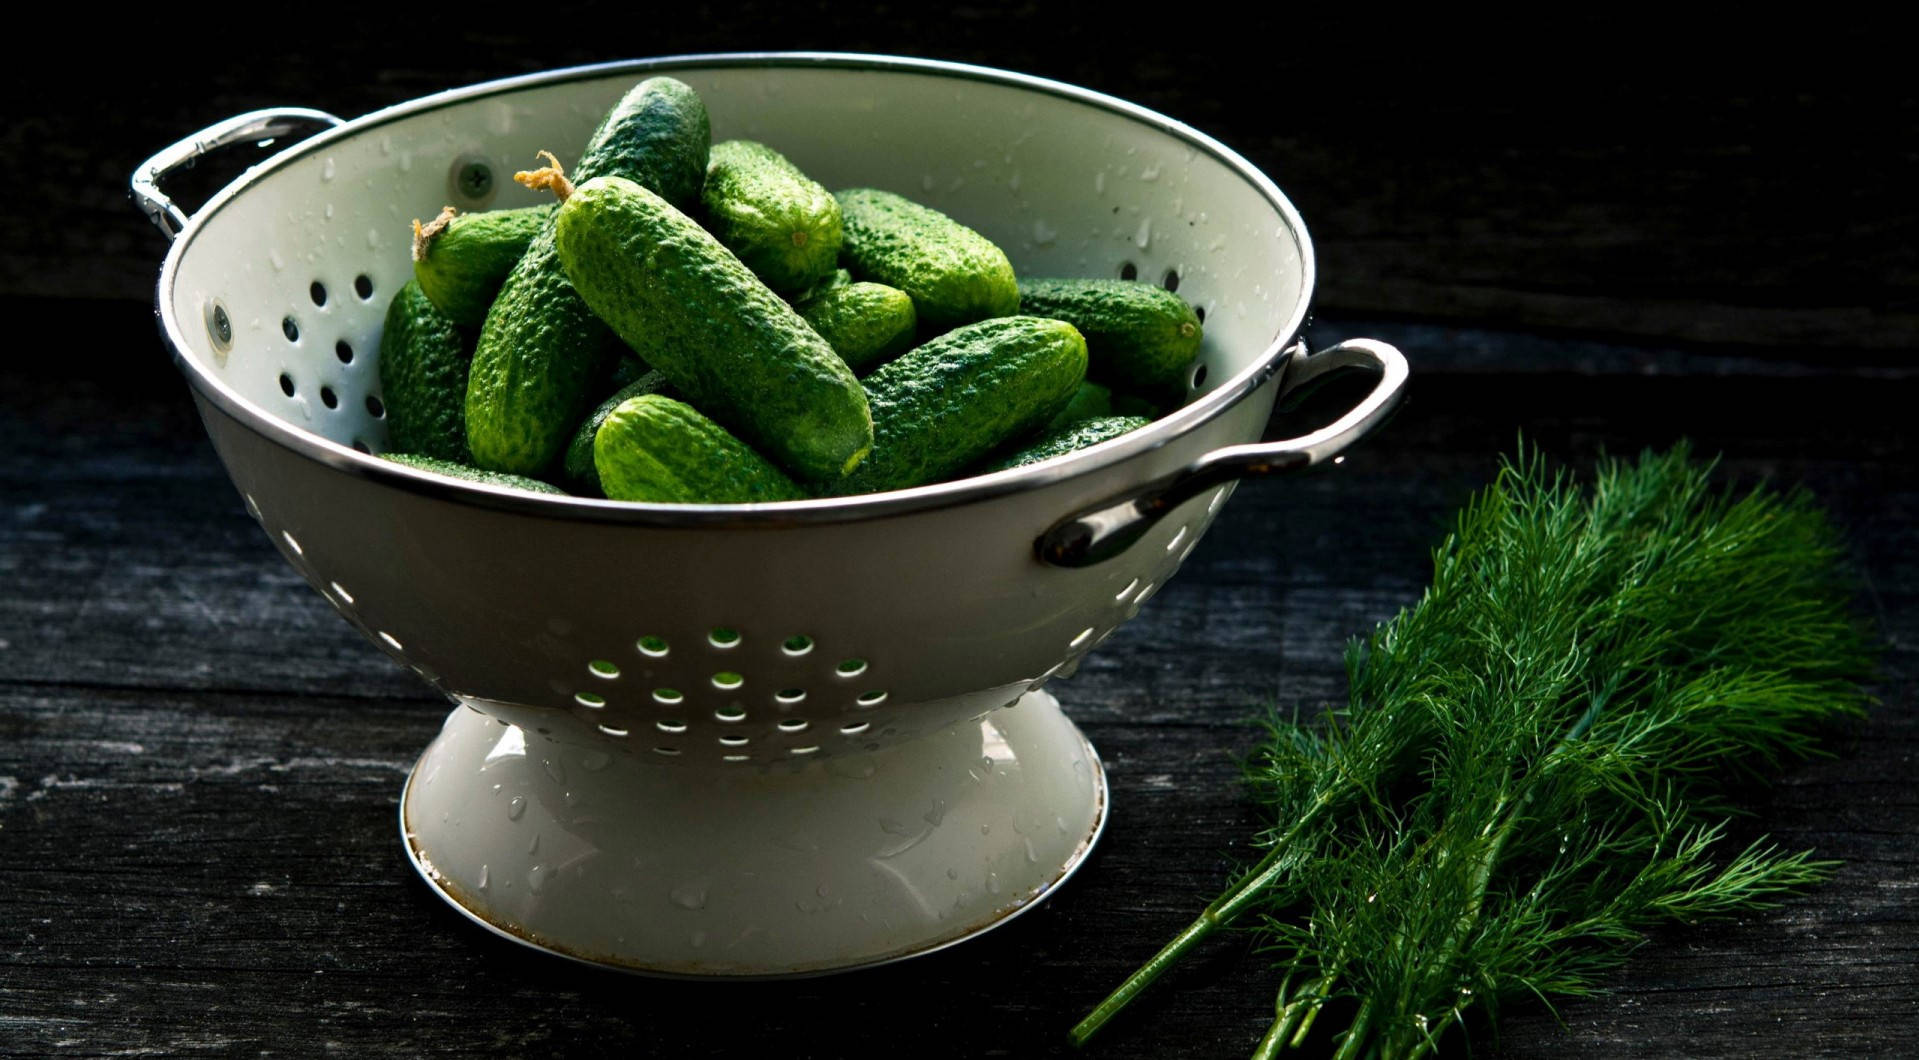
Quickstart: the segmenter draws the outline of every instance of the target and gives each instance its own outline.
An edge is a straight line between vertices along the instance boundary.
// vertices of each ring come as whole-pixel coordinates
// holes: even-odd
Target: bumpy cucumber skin
[[[521,476],[478,469],[459,462],[411,453],[385,453],[382,458],[398,464],[473,482],[553,495],[566,495],[566,491],[545,482]]]
[[[591,399],[593,382],[603,377],[613,343],[612,334],[586,306],[566,276],[555,247],[555,222],[546,224],[509,275],[486,318],[475,354],[466,400],[467,440],[473,459],[483,468],[537,476],[560,454]],[[600,174],[630,177],[660,188],[669,201],[696,202],[706,165],[711,136],[704,106],[690,87],[672,78],[654,77],[636,86],[615,106],[592,137],[574,175],[581,181]]]
[[[734,504],[802,499],[806,493],[774,464],[693,407],[657,394],[629,398],[614,409],[596,432],[593,445],[594,461],[608,499],[666,503]]]
[[[951,331],[886,364],[864,379],[876,427],[874,451],[867,461],[831,490],[836,496],[902,489],[948,478],[1008,441],[1031,433],[1058,413],[1083,379],[1086,366],[1086,342],[1072,326],[1060,321],[1023,316],[988,320]]]
[[[467,327],[480,327],[501,286],[540,229],[547,224],[557,206],[548,204],[534,207],[457,215],[420,245],[413,264],[414,275],[427,298],[454,322]]]
[[[818,282],[800,293],[788,296],[789,303],[796,305],[817,297],[835,288],[844,286],[853,282],[850,272],[844,268],[837,268]]]
[[[838,192],[844,230],[841,258],[856,278],[875,281],[901,289],[913,298],[921,324],[936,331],[1019,312],[1019,294],[1014,271],[1004,252],[985,237],[944,214],[892,193],[873,189],[852,189]]]
[[[796,476],[815,482],[836,480],[864,458],[874,442],[866,396],[847,364],[793,310],[702,227],[653,193],[623,178],[605,178],[581,184],[562,206],[557,224],[559,250],[569,276],[592,309],[696,405]]]
[[[1089,380],[1081,383],[1063,409],[1039,430],[1042,435],[1048,435],[1081,421],[1113,415],[1113,395],[1107,387]]]
[[[916,334],[917,316],[913,301],[905,292],[881,284],[860,282],[829,288],[795,304],[795,309],[856,373],[864,372],[910,347]]]
[[[614,409],[631,398],[665,391],[670,388],[664,376],[656,371],[650,371],[623,386],[589,413],[576,430],[562,457],[562,480],[572,493],[584,496],[604,496],[594,461],[594,440],[599,428]]]
[[[775,292],[788,296],[805,290],[834,272],[842,237],[840,209],[832,195],[776,151],[755,141],[735,140],[713,145],[701,195],[707,229]]]
[[[408,280],[395,295],[388,308],[381,337],[379,372],[390,445],[395,449],[453,461],[469,461],[463,416],[471,349],[467,336],[426,297],[417,281]]]
[[[1088,342],[1091,374],[1120,386],[1162,391],[1179,386],[1184,368],[1193,360],[1204,334],[1195,311],[1175,294],[1151,283],[1113,279],[1029,279],[1018,282],[1021,312],[1065,320],[1081,330]]]
[[[1108,416],[1083,420],[1046,434],[1032,444],[981,469],[982,474],[1035,463],[1097,444],[1149,425],[1152,421],[1142,417]]]

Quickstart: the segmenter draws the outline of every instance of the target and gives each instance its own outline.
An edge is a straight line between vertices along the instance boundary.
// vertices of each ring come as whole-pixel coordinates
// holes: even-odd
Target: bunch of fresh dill
[[[1491,1010],[1504,998],[1590,995],[1650,925],[1763,909],[1785,892],[1822,880],[1832,865],[1759,843],[1733,854],[1720,849],[1730,781],[1762,779],[1784,758],[1812,753],[1819,724],[1862,712],[1871,663],[1868,632],[1852,617],[1837,535],[1804,493],[1718,491],[1684,447],[1631,462],[1603,461],[1589,490],[1522,454],[1467,506],[1434,557],[1434,582],[1421,600],[1349,648],[1350,704],[1313,726],[1278,720],[1250,766],[1252,788],[1273,822],[1258,840],[1266,856],[1072,1031],[1081,1044],[1152,980],[1216,929],[1245,914],[1281,969],[1274,1020],[1255,1054],[1264,1058],[1303,1044],[1323,1011],[1337,1057],[1416,1057],[1431,1052],[1474,1004]]]

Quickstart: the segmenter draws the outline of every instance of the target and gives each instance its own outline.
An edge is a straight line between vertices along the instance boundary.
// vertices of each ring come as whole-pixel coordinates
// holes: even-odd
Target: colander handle
[[[307,127],[329,128],[343,124],[343,119],[319,110],[286,107],[251,111],[222,120],[161,150],[137,167],[131,178],[129,192],[136,206],[171,240],[183,229],[190,219],[160,188],[160,182],[175,170],[195,163],[200,157],[233,145],[269,141]]]
[[[1323,429],[1290,439],[1227,447],[1209,452],[1189,466],[1059,522],[1034,543],[1039,560],[1057,567],[1078,568],[1097,564],[1124,552],[1170,511],[1200,493],[1236,479],[1269,475],[1305,468],[1332,459],[1383,422],[1401,398],[1410,373],[1404,356],[1393,346],[1371,339],[1350,339],[1311,355],[1293,355],[1283,372],[1279,400],[1339,369],[1374,368],[1381,376],[1370,392],[1354,407]]]

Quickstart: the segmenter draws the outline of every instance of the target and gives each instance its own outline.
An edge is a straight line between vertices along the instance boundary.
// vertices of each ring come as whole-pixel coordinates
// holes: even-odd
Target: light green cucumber
[[[707,229],[774,291],[788,296],[805,290],[834,272],[842,237],[840,209],[832,195],[776,151],[755,141],[733,140],[713,145],[701,197]]]
[[[595,384],[605,376],[614,337],[575,292],[557,255],[554,223],[549,222],[536,236],[505,281],[486,318],[475,354],[466,399],[467,440],[474,460],[484,468],[531,475],[543,472],[557,457],[592,400]],[[655,77],[640,83],[619,102],[597,130],[577,166],[577,180],[606,174],[636,180],[685,205],[696,201],[711,138],[705,108],[691,88],[673,78]]]
[[[875,422],[875,443],[871,457],[831,491],[839,495],[902,489],[948,478],[1010,440],[1029,435],[1059,412],[1083,379],[1086,366],[1085,341],[1072,326],[1060,321],[1021,316],[988,320],[956,329],[889,362],[864,379]]]
[[[634,397],[664,392],[670,388],[663,375],[656,371],[650,371],[623,386],[589,413],[576,430],[563,455],[561,463],[561,478],[571,492],[585,496],[603,495],[594,460],[594,439],[600,426],[615,408]]]
[[[942,213],[889,192],[872,189],[838,191],[844,230],[841,258],[855,277],[902,289],[913,298],[921,325],[935,332],[986,319],[1019,313],[1019,294],[1015,274],[1004,252],[983,236]]]
[[[1088,342],[1090,375],[1122,387],[1163,392],[1181,386],[1184,368],[1194,359],[1203,336],[1201,324],[1193,308],[1175,294],[1151,283],[1112,279],[1029,279],[1019,282],[1021,312],[1065,320],[1081,330]]]
[[[1113,415],[1113,395],[1108,388],[1096,382],[1085,381],[1077,388],[1065,407],[1051,420],[1041,428],[1041,435],[1047,435],[1081,421]]]
[[[798,477],[811,481],[834,481],[861,461],[874,443],[866,395],[846,363],[795,312],[702,227],[649,190],[621,178],[602,178],[581,184],[563,203],[557,219],[558,249],[568,275],[591,309],[694,404]]]
[[[414,275],[427,298],[454,322],[467,327],[481,326],[503,282],[555,209],[549,205],[461,214],[450,206],[424,225],[415,219],[412,252]]]
[[[1152,421],[1142,417],[1124,416],[1106,416],[1079,421],[1045,434],[1037,441],[981,469],[982,474],[1035,463],[1103,442],[1149,425]]]
[[[875,283],[860,282],[831,287],[795,303],[798,313],[856,373],[863,372],[910,347],[915,336],[917,317],[912,299],[898,289]]]
[[[469,461],[463,419],[471,345],[466,335],[426,297],[417,281],[409,280],[395,294],[385,316],[380,345],[379,375],[390,446],[394,449],[454,461]]]
[[[774,464],[693,407],[657,394],[629,398],[611,411],[593,437],[594,462],[608,499],[668,503],[734,504],[801,499],[806,493]]]
[[[544,494],[565,495],[566,491],[545,482],[521,476],[479,469],[459,462],[412,453],[385,453],[382,458],[401,465],[477,483],[517,489]]]

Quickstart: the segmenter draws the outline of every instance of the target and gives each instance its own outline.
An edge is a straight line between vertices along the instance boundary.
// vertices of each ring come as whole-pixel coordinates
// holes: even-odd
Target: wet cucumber
[[[505,281],[485,321],[476,350],[466,396],[466,435],[473,458],[482,468],[537,475],[557,457],[587,407],[595,381],[604,376],[613,336],[574,291],[557,253],[553,221],[536,235]],[[613,108],[594,135],[581,158],[576,175],[581,181],[601,174],[633,179],[658,190],[669,201],[690,205],[696,200],[706,165],[710,134],[705,108],[691,88],[673,78],[655,77],[640,83]]]
[[[844,286],[853,282],[849,271],[843,268],[838,268],[804,291],[787,297],[790,303],[796,305],[838,287]]]
[[[703,228],[649,190],[621,178],[603,178],[582,183],[563,203],[557,219],[558,250],[569,277],[592,310],[694,404],[794,474],[809,481],[834,481],[861,461],[874,443],[866,396],[846,363],[795,312]]]
[[[417,281],[408,280],[389,303],[380,343],[379,374],[390,447],[397,450],[454,461],[469,461],[464,424],[464,404],[472,345],[464,333],[426,297]]]
[[[628,399],[612,410],[594,436],[594,461],[607,498],[625,501],[732,504],[802,499],[806,494],[774,464],[693,407],[655,393]]]
[[[397,464],[473,482],[553,495],[566,495],[565,491],[548,483],[521,476],[483,470],[454,461],[410,453],[386,453],[383,458]]]
[[[735,140],[713,145],[701,197],[708,230],[773,290],[786,296],[801,292],[833,273],[840,247],[842,231],[839,206],[831,194],[773,149],[753,141]]]
[[[571,492],[584,496],[603,496],[603,491],[594,462],[594,441],[597,431],[613,410],[631,398],[668,391],[669,385],[662,374],[656,371],[650,371],[623,386],[588,414],[576,430],[563,455],[561,465],[561,477]]]
[[[1019,313],[1019,294],[1014,272],[1004,252],[983,236],[942,213],[891,193],[870,188],[838,191],[844,230],[841,258],[856,278],[876,281],[905,291],[913,299],[920,322],[930,330],[939,331],[986,319]]]
[[[909,348],[915,336],[917,317],[912,299],[898,289],[875,283],[859,282],[831,287],[793,303],[799,314],[857,374]]]
[[[1041,428],[1040,434],[1047,435],[1081,421],[1113,415],[1113,395],[1108,388],[1096,382],[1085,381],[1077,388],[1065,407],[1051,420]]]
[[[472,328],[482,324],[502,284],[554,210],[551,204],[517,209],[460,214],[450,205],[424,226],[415,219],[412,252],[414,275],[426,297],[455,323]]]
[[[866,462],[830,490],[835,496],[902,489],[948,478],[1008,441],[1029,434],[1060,411],[1083,379],[1086,366],[1085,341],[1069,323],[1022,316],[987,320],[951,331],[887,363],[864,380],[875,422],[875,448]]]
[[[1081,330],[1088,342],[1090,375],[1126,387],[1162,391],[1180,386],[1184,368],[1194,359],[1203,336],[1201,324],[1194,310],[1175,294],[1156,285],[1137,281],[1098,279],[1027,279],[1019,282],[1020,312],[1065,320]]]
[[[1103,442],[1149,425],[1152,421],[1143,417],[1121,416],[1106,416],[1080,421],[1046,434],[1032,444],[981,469],[982,474],[1035,463]]]

